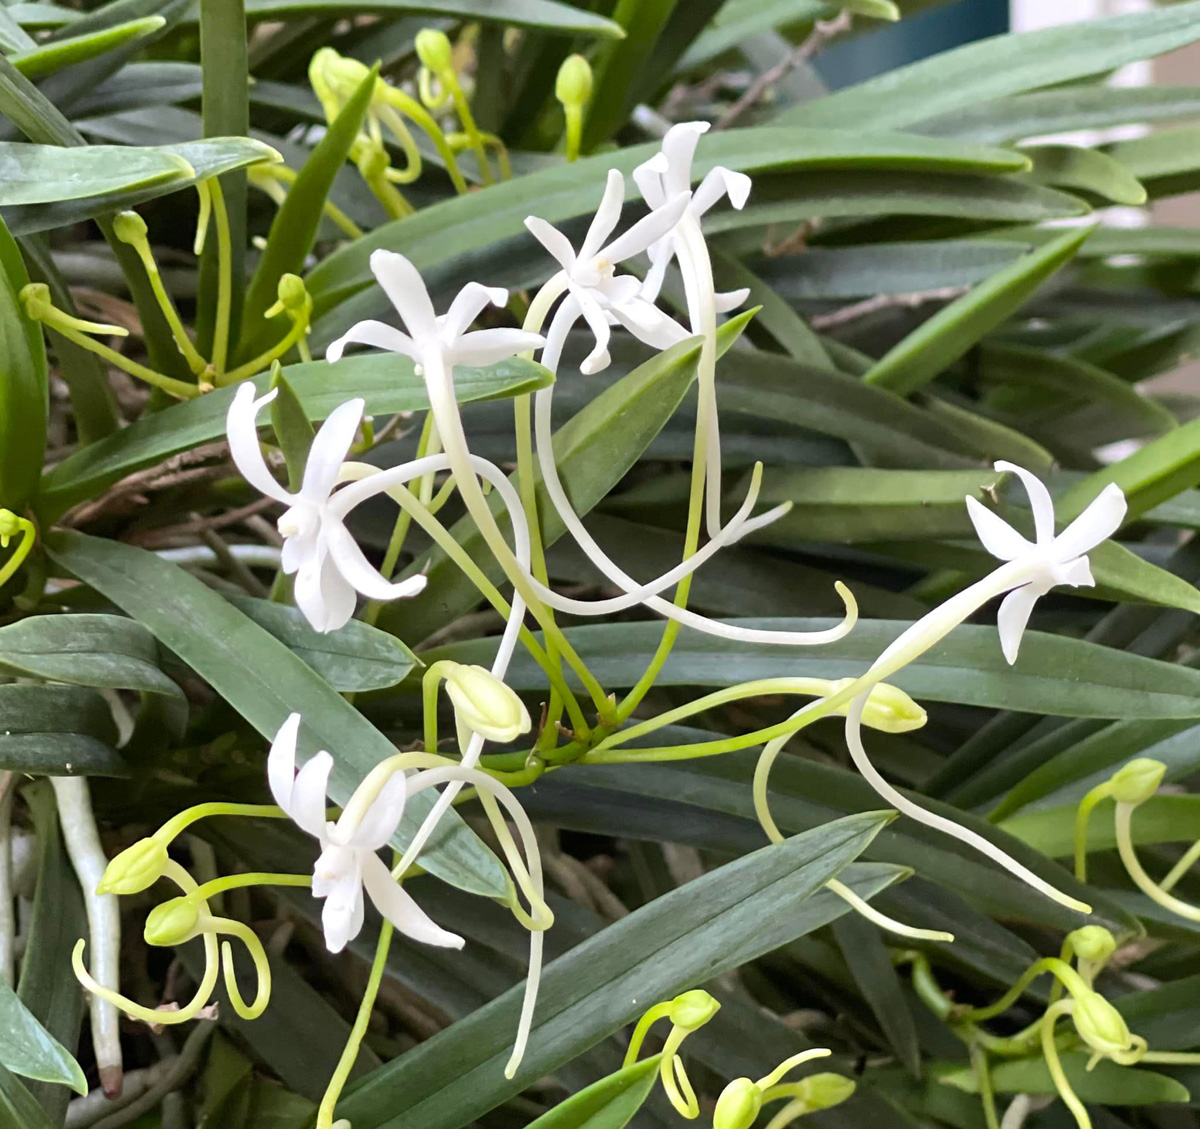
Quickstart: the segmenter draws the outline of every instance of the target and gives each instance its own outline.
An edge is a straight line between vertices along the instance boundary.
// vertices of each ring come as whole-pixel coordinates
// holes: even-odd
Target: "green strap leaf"
[[[1048,278],[1069,261],[1091,232],[1090,227],[1071,231],[1001,271],[930,318],[886,354],[863,378],[865,382],[905,395],[922,387],[962,356],[984,336],[1012,315]]]
[[[101,614],[36,615],[0,628],[0,666],[16,674],[91,687],[130,689],[182,698],[182,692],[160,668],[157,643],[146,629],[124,617]]]
[[[269,741],[293,710],[303,713],[300,744],[309,757],[319,749],[331,751],[334,761],[330,795],[343,804],[371,767],[395,753],[395,747],[351,705],[281,642],[199,580],[153,554],[127,545],[70,532],[58,532],[47,537],[47,549],[56,562],[127,612],[211,684],[218,693]],[[422,857],[425,868],[454,885],[485,896],[505,897],[507,882],[498,862],[456,813],[447,813]],[[435,801],[431,795],[424,802],[414,796],[392,842],[402,851]]]
[[[123,430],[67,458],[44,477],[38,503],[40,516],[47,523],[78,502],[89,498],[126,475],[224,435],[226,415],[237,389],[231,386],[147,416]],[[323,361],[286,367],[283,371],[310,419],[321,420],[348,399],[361,395],[366,401],[366,413],[379,415],[428,409],[428,399],[423,379],[415,374],[412,360],[392,354],[351,356],[332,366]],[[521,394],[549,384],[553,379],[544,367],[514,358],[485,369],[457,368],[454,377],[459,403]],[[268,390],[271,375],[263,373],[253,379],[260,395]]]
[[[839,917],[849,907],[821,888],[869,844],[891,816],[875,812],[843,819],[738,859],[644,906],[545,967],[527,1055],[512,1081],[502,1076],[524,989],[521,985],[379,1069],[342,1100],[336,1112],[360,1129],[423,1129],[470,1122],[631,1021],[653,1004],[715,977]],[[870,867],[847,879],[860,895],[870,897],[898,877],[893,867]]]
[[[81,1069],[71,1054],[43,1027],[11,988],[0,982],[0,1065],[23,1077],[67,1086],[81,1094],[88,1093],[88,1085]]]
[[[72,65],[84,62],[159,30],[166,23],[161,16],[150,16],[116,25],[107,29],[80,36],[58,40],[13,54],[9,59],[17,69],[28,78],[39,78]]]
[[[40,775],[127,775],[128,769],[121,757],[113,751],[118,736],[107,702],[96,690],[72,686],[48,686],[7,684],[0,686],[0,715],[4,720],[0,736],[0,769]]]
[[[661,1053],[634,1063],[596,1082],[560,1103],[528,1125],[525,1129],[623,1129],[645,1102],[656,1085]]]
[[[21,514],[35,492],[45,447],[48,406],[48,386],[47,363],[41,327],[26,316],[18,295],[29,280],[21,254],[4,223],[0,219],[0,505]]]
[[[1029,175],[1035,182],[1085,193],[1113,203],[1131,206],[1139,206],[1147,202],[1147,190],[1126,165],[1101,151],[1069,145],[1042,145],[1026,147],[1021,150],[1033,160],[1033,167]]]
[[[888,72],[880,76],[788,111],[780,120],[830,127],[851,127],[866,120],[881,128],[897,128],[953,113],[1012,94],[1060,84],[1104,72],[1187,45],[1200,38],[1200,4],[1194,1],[1162,9],[1062,25],[1024,33],[994,36]]]

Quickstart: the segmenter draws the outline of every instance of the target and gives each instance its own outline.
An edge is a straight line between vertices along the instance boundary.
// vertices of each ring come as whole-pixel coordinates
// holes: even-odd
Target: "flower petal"
[[[297,571],[294,589],[296,604],[314,629],[323,633],[329,633],[344,625],[353,615],[357,603],[355,590],[341,575],[322,543],[317,555],[304,562]]]
[[[1036,542],[1042,546],[1048,546],[1055,536],[1055,522],[1053,504],[1049,491],[1039,478],[1031,472],[1010,462],[998,461],[993,465],[997,471],[1014,473],[1021,479],[1029,498],[1034,520]]]
[[[316,504],[325,501],[336,484],[339,472],[348,455],[362,419],[365,402],[362,398],[355,398],[339,406],[326,419],[312,441],[304,471],[301,496]]]
[[[604,258],[614,264],[641,253],[666,236],[674,229],[686,210],[689,198],[687,193],[679,193],[664,205],[641,219],[604,249]]]
[[[698,217],[703,215],[709,210],[723,197],[727,196],[735,209],[739,210],[743,208],[748,198],[752,186],[751,177],[719,166],[710,170],[692,196],[691,209],[692,214]]]
[[[426,586],[426,576],[420,575],[396,582],[389,582],[371,565],[348,530],[340,522],[330,521],[324,530],[331,559],[343,579],[357,592],[371,599],[389,600],[416,595]]]
[[[668,196],[663,182],[664,176],[670,167],[667,158],[661,151],[634,169],[632,176],[646,204],[652,208],[658,208],[667,202]]]
[[[718,313],[728,313],[744,304],[749,297],[751,292],[749,287],[731,291],[714,294],[714,304]]]
[[[1110,483],[1100,493],[1054,541],[1054,558],[1064,562],[1083,555],[1110,537],[1120,528],[1127,511],[1127,503],[1123,491],[1115,483]]]
[[[440,928],[392,876],[388,868],[376,855],[372,854],[364,857],[362,867],[363,882],[375,906],[402,934],[421,943],[460,950],[464,944],[463,938]]]
[[[325,357],[328,362],[334,363],[341,359],[348,344],[361,344],[411,357],[417,359],[417,351],[413,340],[406,334],[396,328],[376,320],[369,319],[357,323],[327,347]]]
[[[1032,550],[1036,547],[1008,523],[973,497],[968,495],[965,500],[969,516],[979,539],[987,551],[1002,561],[1010,561]]]
[[[460,337],[449,352],[451,364],[476,367],[485,367],[525,352],[531,352],[542,347],[546,342],[542,336],[513,328],[496,328],[471,332]]]
[[[390,777],[368,809],[358,826],[350,834],[347,841],[350,845],[374,851],[383,847],[393,836],[404,812],[407,795],[407,780],[401,771]]]
[[[531,215],[524,220],[525,226],[544,248],[559,264],[563,269],[569,272],[575,264],[576,256],[569,239],[561,232],[546,221]]]
[[[476,282],[469,282],[457,294],[445,315],[439,319],[441,340],[447,345],[451,345],[468,330],[471,325],[488,305],[502,306],[508,301],[508,292],[505,288],[488,287]]]
[[[361,876],[356,870],[336,880],[329,889],[322,912],[322,922],[327,951],[338,954],[361,930],[364,919],[364,903]]]
[[[572,294],[568,293],[556,310],[546,334],[546,342],[540,358],[541,363],[553,372],[557,372],[569,332],[577,320],[581,316],[578,302]]]
[[[1010,665],[1016,662],[1023,634],[1037,599],[1044,594],[1044,589],[1039,585],[1031,583],[1018,588],[1010,592],[1001,603],[998,613],[998,629],[1003,653],[1005,658]]]
[[[668,170],[664,176],[664,187],[670,195],[690,189],[694,155],[700,137],[710,129],[710,123],[702,121],[685,123],[679,123],[671,127],[663,138],[662,151],[668,162]]]
[[[596,256],[620,220],[625,190],[624,177],[617,169],[609,169],[607,176],[605,189],[598,207],[580,249],[578,258],[584,262],[588,262]]]
[[[328,780],[333,766],[333,760],[329,753],[322,750],[309,759],[296,775],[291,792],[289,805],[285,809],[292,820],[303,830],[314,837],[323,840],[326,833],[326,812]]]
[[[272,743],[267,760],[267,773],[269,789],[277,805],[290,815],[291,800],[294,786],[297,738],[301,717],[299,713],[293,711],[279,728]]]
[[[422,343],[434,340],[437,336],[436,315],[424,281],[416,267],[402,254],[378,248],[370,255],[370,268],[404,322],[405,326],[415,341]]]
[[[596,341],[593,349],[580,365],[580,372],[590,375],[602,371],[612,361],[607,348],[611,336],[608,321],[598,302],[588,291],[581,290],[575,294],[582,314]]]
[[[650,254],[651,265],[643,281],[641,295],[646,301],[653,302],[657,300],[665,278],[666,270],[674,254],[673,240],[667,239],[651,247]]]
[[[257,434],[257,418],[261,409],[275,398],[278,390],[272,390],[260,398],[255,399],[255,389],[252,383],[246,382],[239,387],[227,412],[226,429],[231,455],[243,477],[262,494],[286,504],[292,503],[296,499],[272,475],[263,457]]]
[[[687,339],[689,335],[685,329],[651,303],[639,298],[609,307],[620,324],[641,341],[658,350],[663,350]]]

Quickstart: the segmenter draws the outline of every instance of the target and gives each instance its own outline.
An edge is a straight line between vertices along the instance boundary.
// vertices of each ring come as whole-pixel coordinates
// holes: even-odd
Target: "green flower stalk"
[[[217,384],[223,386],[243,381],[268,368],[295,347],[303,361],[311,361],[306,339],[310,329],[313,301],[299,276],[285,272],[281,277],[277,287],[277,301],[265,311],[264,316],[272,319],[284,313],[292,325],[281,340],[258,356],[218,378]]]
[[[468,190],[453,149],[436,121],[419,101],[378,77],[366,117],[366,128],[356,141],[350,155],[378,196],[384,183],[413,183],[421,174],[422,158],[405,120],[410,119],[428,136],[443,160],[456,192],[463,194]],[[356,60],[344,57],[332,48],[326,47],[316,52],[310,61],[309,80],[330,124],[370,74],[370,68]],[[383,142],[384,127],[405,155],[405,168],[393,170]],[[393,189],[393,205],[400,194]]]
[[[463,129],[466,145],[472,149],[476,157],[484,185],[494,184],[494,178],[487,157],[485,140],[476,123],[455,66],[453,48],[447,36],[439,30],[427,28],[418,33],[415,40],[415,49],[425,72],[419,77],[419,89],[423,100],[438,110],[444,106],[448,97],[452,102]],[[430,74],[442,88],[438,94],[433,91]],[[498,138],[491,137],[490,141],[504,149]]]
[[[855,1082],[838,1074],[820,1073],[797,1082],[781,1084],[784,1076],[796,1066],[831,1054],[830,1049],[816,1048],[795,1055],[786,1060],[768,1075],[756,1081],[744,1077],[733,1080],[724,1089],[718,1099],[713,1118],[713,1129],[750,1129],[764,1105],[773,1101],[786,1099],[788,1104],[769,1121],[767,1129],[782,1129],[802,1115],[827,1109],[842,1103],[852,1096],[856,1088]]]
[[[153,386],[179,399],[190,399],[199,395],[203,387],[172,378],[131,360],[109,347],[94,340],[89,334],[123,337],[128,336],[128,331],[122,327],[89,321],[75,317],[55,307],[47,285],[43,283],[31,283],[22,288],[19,296],[27,316],[32,320],[41,322],[77,345],[97,355],[108,363]]]
[[[277,206],[282,204],[297,178],[297,172],[284,164],[276,165],[264,164],[251,165],[247,171],[249,183],[270,197]],[[327,198],[322,205],[324,214],[350,239],[357,239],[364,234],[361,228],[339,207]]]
[[[694,1120],[699,1114],[699,1104],[678,1051],[687,1036],[709,1022],[720,1008],[720,1003],[702,989],[687,991],[670,1001],[655,1005],[643,1014],[635,1028],[625,1055],[623,1066],[628,1067],[636,1061],[645,1038],[651,1027],[661,1019],[669,1019],[671,1027],[664,1045],[659,1066],[660,1080],[671,1104],[681,1116]]]
[[[19,534],[21,539],[16,549],[0,568],[0,586],[4,585],[15,574],[29,554],[36,540],[37,532],[33,522],[7,509],[0,509],[0,548],[7,549],[13,537]]]

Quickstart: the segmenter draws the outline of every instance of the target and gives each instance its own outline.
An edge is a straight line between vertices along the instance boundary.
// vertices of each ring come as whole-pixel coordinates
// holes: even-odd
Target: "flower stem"
[[[0,569],[0,588],[4,585],[17,571],[30,552],[36,539],[36,528],[31,520],[12,514],[13,523],[21,533],[21,542],[9,558]],[[7,547],[11,534],[3,537],[3,547]],[[11,511],[0,511],[0,513],[11,514]]]
[[[219,179],[214,177],[209,185],[212,199],[212,207],[218,243],[218,273],[217,300],[212,349],[212,365],[216,383],[221,383],[227,361],[231,328],[232,304],[232,264],[233,252],[228,212]]]
[[[334,1109],[352,1070],[368,1026],[381,983],[393,935],[393,928],[390,922],[384,918],[368,982],[351,1033],[320,1104],[315,1129],[332,1129]]]
[[[54,325],[56,331],[79,346],[94,353],[114,366],[180,399],[190,399],[201,395],[200,388],[196,385],[167,376],[129,359],[107,346],[70,327]]]
[[[206,369],[207,363],[201,355],[185,329],[175,306],[164,286],[161,275],[148,241],[142,239],[132,244],[142,263],[156,300],[165,318],[177,345],[193,373],[199,375]]]
[[[1064,1015],[1069,1015],[1073,1009],[1073,1001],[1063,1000],[1052,1005],[1046,1013],[1041,1030],[1041,1038],[1043,1054],[1056,1089],[1064,1102],[1073,1114],[1080,1129],[1091,1129],[1092,1124],[1088,1113],[1071,1086],[1062,1067],[1054,1037],[1054,1028],[1058,1019]]]
[[[1131,824],[1132,813],[1137,805],[1119,802],[1116,806],[1115,826],[1118,851],[1122,862],[1130,876],[1139,889],[1160,906],[1190,921],[1200,922],[1200,907],[1193,906],[1169,893],[1156,884],[1145,871],[1137,856],[1132,837]]]

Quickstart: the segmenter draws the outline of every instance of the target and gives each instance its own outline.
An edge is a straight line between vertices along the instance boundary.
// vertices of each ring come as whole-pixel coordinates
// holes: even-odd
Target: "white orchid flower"
[[[998,627],[1004,656],[1010,664],[1016,661],[1022,637],[1036,601],[1055,586],[1090,587],[1095,583],[1086,554],[1111,536],[1120,526],[1128,509],[1123,492],[1114,484],[1109,484],[1061,534],[1055,535],[1055,517],[1052,499],[1045,485],[1032,473],[1012,463],[1001,461],[994,464],[997,471],[1014,473],[1022,480],[1028,495],[1034,519],[1035,539],[1032,543],[1009,524],[970,495],[966,498],[967,510],[984,549],[1002,561],[1025,563],[1030,578],[1023,585],[1013,588],[1003,600],[998,611]]]
[[[297,605],[316,631],[330,632],[344,625],[354,614],[357,593],[378,601],[414,596],[423,589],[427,580],[420,575],[392,584],[371,565],[343,523],[349,508],[334,491],[338,477],[361,421],[365,401],[353,398],[330,414],[312,442],[300,491],[293,494],[279,484],[268,469],[258,442],[257,421],[260,411],[276,397],[277,389],[257,398],[250,382],[240,385],[227,413],[227,433],[231,454],[243,477],[260,492],[288,506],[277,525],[284,539],[281,562],[284,573],[296,575],[295,596]]]
[[[437,926],[395,879],[377,853],[392,837],[404,812],[409,782],[403,772],[395,773],[365,808],[351,799],[337,822],[326,821],[327,784],[333,762],[329,752],[319,751],[296,772],[296,749],[300,715],[293,712],[281,726],[270,749],[267,766],[269,786],[277,804],[303,830],[319,841],[322,851],[314,867],[313,896],[324,899],[322,922],[327,950],[337,954],[361,931],[364,918],[364,889],[382,915],[410,939],[441,947],[463,948],[464,939]]]
[[[634,170],[633,176],[648,207],[657,209],[680,194],[687,194],[688,202],[680,221],[693,225],[698,231],[700,218],[725,196],[738,211],[746,204],[751,188],[751,180],[746,174],[719,167],[710,170],[695,191],[691,191],[693,159],[699,138],[711,128],[708,122],[698,121],[673,125],[664,137],[660,152]],[[647,301],[654,302],[660,292],[668,264],[678,252],[680,232],[675,227],[648,249],[652,265],[643,285],[642,295]],[[749,289],[740,290],[714,295],[717,312],[727,312],[740,306],[748,297]]]
[[[926,810],[890,785],[869,760],[862,742],[861,721],[871,688],[918,658],[989,601],[1007,593],[999,618],[1003,651],[1009,662],[1013,662],[1035,601],[1056,585],[1089,586],[1094,583],[1086,554],[1117,531],[1127,511],[1124,495],[1118,486],[1110,483],[1062,533],[1055,537],[1053,507],[1048,490],[1032,473],[1009,462],[996,462],[997,471],[1016,473],[1028,491],[1035,520],[1035,540],[1030,542],[1007,523],[968,497],[968,511],[985,547],[1004,562],[989,574],[941,604],[899,635],[882,653],[856,685],[857,691],[847,715],[845,734],[852,760],[877,793],[903,813],[971,845],[1054,901],[1087,913],[1087,905],[1063,893],[974,831]],[[832,695],[823,705],[842,706],[841,695]]]
[[[553,302],[564,286],[567,292],[547,331],[547,342],[541,363],[556,371],[569,330],[582,316],[595,338],[595,347],[579,368],[586,374],[600,372],[611,362],[607,349],[611,323],[620,324],[642,341],[660,351],[687,338],[687,332],[642,295],[642,283],[632,275],[616,276],[615,265],[656,245],[677,225],[691,196],[686,190],[667,200],[623,234],[607,243],[620,218],[625,189],[624,178],[618,170],[610,170],[602,199],[578,253],[562,232],[538,217],[527,217],[524,225],[562,267],[561,278],[553,281],[543,291],[543,300]]]
[[[350,342],[366,345],[409,356],[417,363],[419,375],[429,376],[443,367],[448,374],[455,365],[483,367],[544,345],[543,337],[513,328],[495,328],[469,332],[469,328],[488,305],[503,306],[509,294],[504,288],[491,288],[472,281],[462,288],[444,315],[437,316],[424,281],[414,265],[400,253],[377,249],[370,256],[370,268],[406,326],[407,333],[374,319],[357,323],[327,348],[326,360],[337,362]]]

